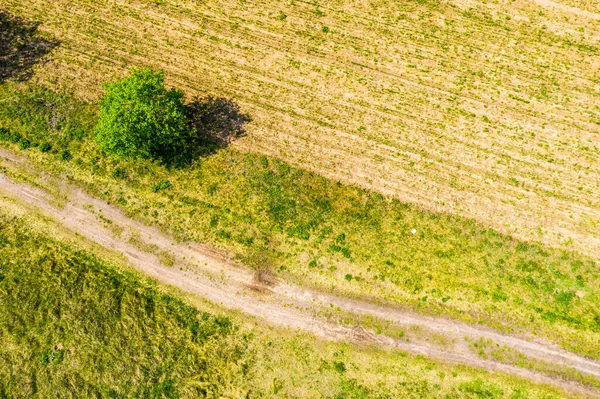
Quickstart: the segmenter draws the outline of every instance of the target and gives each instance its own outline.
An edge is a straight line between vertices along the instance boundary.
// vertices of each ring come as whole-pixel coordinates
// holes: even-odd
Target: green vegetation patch
[[[97,140],[102,149],[108,153],[121,157],[157,159],[165,163],[183,162],[182,157],[194,151],[188,143],[193,140],[193,130],[189,128],[183,103],[184,92],[172,88],[167,90],[164,81],[164,72],[155,72],[150,69],[134,69],[130,76],[118,81],[104,85],[105,94],[100,103],[100,115],[98,124],[95,130]]]
[[[310,336],[272,329],[264,326],[251,330],[242,326],[238,316],[216,315],[188,305],[172,295],[160,291],[153,281],[140,278],[137,274],[117,269],[115,265],[102,260],[72,242],[58,241],[56,231],[30,214],[18,216],[6,211],[6,201],[0,209],[0,355],[0,397],[15,398],[80,397],[207,398],[229,397],[235,398],[300,397],[349,398],[447,397],[528,398],[558,399],[565,393],[516,378],[463,366],[452,366],[404,353],[316,340]]]
[[[7,84],[0,87],[0,126],[32,143],[48,142],[53,150],[42,152],[29,148],[24,150],[48,169],[65,174],[97,195],[124,208],[126,212],[150,224],[155,224],[181,239],[205,242],[232,250],[248,265],[271,268],[287,278],[341,293],[404,306],[423,312],[448,315],[472,322],[483,323],[503,330],[520,329],[547,336],[569,349],[595,357],[600,357],[600,313],[597,308],[600,280],[595,261],[575,253],[520,241],[488,229],[472,220],[427,211],[354,186],[343,185],[269,157],[225,149],[203,158],[183,169],[171,170],[148,160],[119,160],[102,155],[91,136],[96,115],[94,107],[30,86],[23,89]],[[55,130],[50,122],[57,109],[65,109],[59,116],[60,127]],[[56,152],[59,147],[73,155],[73,159],[67,160]],[[15,139],[1,142],[16,150]]]
[[[76,251],[31,232],[20,220],[0,215],[0,339],[0,397],[177,397],[181,396],[214,397],[233,392],[252,365],[252,357],[247,354],[248,334],[242,332],[228,317],[214,316],[185,305],[181,301],[157,291],[151,282],[144,282],[131,274],[116,271],[84,252]],[[197,380],[190,384],[189,377]]]

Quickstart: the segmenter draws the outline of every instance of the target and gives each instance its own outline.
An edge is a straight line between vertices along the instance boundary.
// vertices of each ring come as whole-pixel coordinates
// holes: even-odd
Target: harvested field
[[[81,98],[94,99],[99,95],[99,83],[124,74],[132,66],[149,65],[167,70],[172,83],[192,94],[205,93],[235,98],[253,118],[246,138],[237,144],[240,148],[267,153],[333,178],[352,182],[434,209],[474,217],[494,228],[521,237],[569,247],[595,256],[600,254],[600,176],[598,168],[600,121],[598,32],[597,5],[571,0],[558,7],[548,1],[478,2],[473,1],[348,2],[325,3],[303,2],[129,1],[54,1],[51,7],[42,0],[3,0],[3,7],[16,14],[42,21],[40,29],[61,43],[50,63],[38,69],[37,80],[51,87],[72,87]]]

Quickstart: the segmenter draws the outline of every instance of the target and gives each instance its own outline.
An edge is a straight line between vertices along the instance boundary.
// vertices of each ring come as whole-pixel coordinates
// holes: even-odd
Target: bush
[[[18,143],[21,139],[21,135],[18,133],[13,131],[13,132],[8,131],[8,140],[14,143]]]
[[[105,95],[101,100],[99,121],[95,130],[96,138],[103,151],[120,157],[133,158],[147,158],[156,159],[168,164],[185,160],[187,156],[186,147],[193,137],[193,130],[188,127],[183,100],[184,93],[173,88],[166,90],[164,79],[164,72],[156,72],[149,69],[134,69],[129,77],[104,85]]]
[[[11,131],[6,128],[0,128],[0,140],[4,141],[8,141],[11,140]]]

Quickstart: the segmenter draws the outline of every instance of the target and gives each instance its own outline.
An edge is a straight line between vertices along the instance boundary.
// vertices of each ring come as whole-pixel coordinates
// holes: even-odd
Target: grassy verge
[[[52,223],[0,196],[0,322],[0,396],[7,397],[241,397],[252,398],[275,397],[381,398],[412,397],[560,398],[565,394],[558,390],[496,373],[492,374],[472,368],[437,363],[423,357],[339,343],[326,343],[302,334],[270,328],[196,300],[195,307],[154,282],[98,256],[90,245],[62,235]]]
[[[205,242],[234,251],[248,266],[270,267],[285,278],[344,294],[411,308],[421,312],[447,315],[476,323],[482,323],[504,330],[524,330],[547,336],[569,349],[595,357],[600,357],[600,315],[597,309],[599,276],[595,261],[575,253],[520,241],[485,228],[472,220],[443,214],[431,213],[359,188],[334,182],[267,157],[226,149],[202,159],[186,169],[171,170],[147,161],[116,161],[99,153],[90,134],[96,115],[94,106],[28,85],[5,84],[0,87],[0,127],[4,127],[1,144],[15,150],[19,148],[33,161],[48,171],[62,174],[148,224],[155,224],[181,239]]]
[[[493,342],[493,340],[481,338],[470,342],[470,349],[484,359],[492,359],[499,362],[516,366],[520,368],[524,368],[550,375],[562,380],[573,381],[588,387],[600,388],[600,381],[592,376],[584,374],[566,366],[532,358],[527,356],[520,352],[502,345]]]

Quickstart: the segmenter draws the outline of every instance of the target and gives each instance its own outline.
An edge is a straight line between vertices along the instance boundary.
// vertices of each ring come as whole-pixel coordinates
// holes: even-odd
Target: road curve
[[[105,247],[123,254],[133,267],[162,282],[201,296],[209,300],[263,319],[273,324],[306,331],[327,339],[369,343],[423,355],[449,362],[462,363],[490,370],[495,370],[520,376],[538,382],[559,386],[569,391],[600,398],[600,391],[576,383],[489,359],[482,359],[469,348],[468,340],[488,339],[535,359],[567,367],[600,379],[600,362],[577,355],[554,345],[502,334],[493,330],[452,320],[421,315],[416,313],[336,296],[290,284],[280,280],[264,281],[252,270],[242,267],[216,251],[196,243],[181,243],[159,230],[127,217],[121,210],[84,192],[71,184],[45,176],[45,180],[59,186],[67,202],[62,206],[56,205],[56,198],[44,190],[13,180],[0,173],[0,194],[36,208],[41,213],[55,220],[63,227]],[[380,335],[361,327],[338,324],[318,315],[319,311],[327,309],[332,305],[352,314],[367,315],[386,320],[400,326],[415,326],[442,335],[454,343],[442,346],[414,336],[409,341]],[[0,149],[0,164],[25,168],[25,159]],[[167,252],[174,263],[167,266],[160,261]]]

